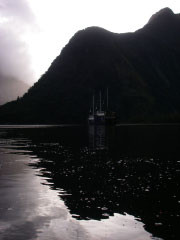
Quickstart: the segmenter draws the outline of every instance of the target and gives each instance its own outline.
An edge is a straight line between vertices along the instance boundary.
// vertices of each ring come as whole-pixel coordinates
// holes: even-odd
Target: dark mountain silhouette
[[[3,103],[9,102],[18,98],[19,97],[20,97],[27,91],[30,86],[27,84],[11,76],[3,75],[5,74],[0,73],[0,105],[5,104]]]
[[[78,123],[85,122],[87,118],[91,104],[92,93],[98,94],[99,90],[106,91],[107,86],[109,89],[110,109],[116,112],[120,122],[178,122],[180,118],[180,14],[174,14],[170,9],[166,8],[153,15],[148,23],[141,29],[133,33],[118,34],[110,32],[98,27],[91,27],[76,33],[64,48],[59,56],[55,59],[46,73],[35,83],[23,97],[16,101],[6,104],[0,108],[0,123]]]

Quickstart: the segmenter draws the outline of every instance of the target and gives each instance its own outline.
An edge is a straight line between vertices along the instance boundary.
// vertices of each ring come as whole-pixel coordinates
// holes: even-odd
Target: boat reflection
[[[111,144],[113,141],[115,133],[115,128],[114,126],[96,125],[98,126],[93,125],[89,125],[88,131],[89,141],[89,150],[92,151],[109,150],[112,144]]]
[[[89,128],[89,150],[101,150],[106,148],[105,130],[105,126],[101,125],[96,126],[90,125]]]

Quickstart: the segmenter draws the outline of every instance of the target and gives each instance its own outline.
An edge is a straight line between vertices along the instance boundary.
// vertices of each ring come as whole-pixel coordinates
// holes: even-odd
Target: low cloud
[[[28,50],[28,46],[24,39],[23,40],[24,36],[30,32],[36,31],[37,27],[36,23],[35,18],[26,0],[1,0],[0,5],[0,72],[4,75],[11,76],[16,78],[25,82],[31,82],[34,77],[33,71],[31,68],[31,59]]]

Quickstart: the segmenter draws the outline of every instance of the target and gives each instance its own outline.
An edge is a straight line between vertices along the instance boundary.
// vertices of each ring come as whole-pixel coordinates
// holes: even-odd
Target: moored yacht
[[[108,88],[107,91],[107,102],[106,111],[103,111],[102,109],[101,96],[101,92],[100,90],[99,101],[99,110],[95,111],[94,106],[95,103],[94,98],[94,94],[93,96],[92,113],[91,111],[88,118],[88,122],[89,124],[98,125],[114,125],[116,122],[116,117],[114,112],[109,111],[109,103]]]

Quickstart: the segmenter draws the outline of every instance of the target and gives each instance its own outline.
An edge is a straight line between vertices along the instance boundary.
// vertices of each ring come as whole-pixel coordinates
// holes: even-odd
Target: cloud
[[[26,0],[1,0],[0,7],[0,71],[5,75],[12,76],[20,80],[27,82],[31,82],[32,78],[34,78],[33,74],[33,70],[31,68],[31,59],[30,55],[28,51],[28,47],[27,43],[23,37],[29,33],[37,30],[37,26],[35,18],[31,9]]]
[[[34,16],[29,6],[27,1],[25,0],[15,0],[17,1],[11,0],[1,0],[0,7],[1,11],[1,15],[9,18],[14,20],[18,20],[23,22],[26,23],[32,23],[34,20]]]

